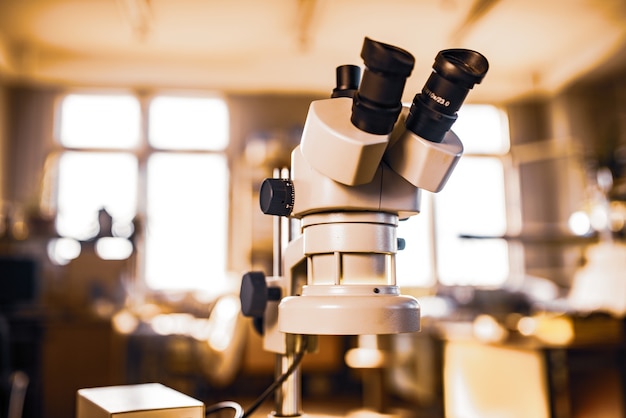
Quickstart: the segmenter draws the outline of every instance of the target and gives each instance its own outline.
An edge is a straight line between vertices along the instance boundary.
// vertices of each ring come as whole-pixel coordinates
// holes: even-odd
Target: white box
[[[77,418],[193,418],[204,418],[204,404],[200,401],[167,387],[157,383],[115,386],[80,389],[77,393]]]

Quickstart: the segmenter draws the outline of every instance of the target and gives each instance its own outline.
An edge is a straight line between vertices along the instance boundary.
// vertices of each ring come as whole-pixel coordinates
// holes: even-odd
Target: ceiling
[[[335,83],[334,67],[344,64],[363,64],[359,55],[364,36],[405,48],[416,57],[416,65],[404,93],[408,101],[424,86],[437,51],[452,47],[470,48],[482,53],[490,60],[490,70],[482,84],[470,94],[468,101],[503,102],[533,95],[553,94],[579,77],[597,68],[621,66],[626,36],[626,2],[621,0],[235,0],[0,0],[0,77],[15,81],[91,86],[193,88],[241,92],[300,92],[329,94]]]

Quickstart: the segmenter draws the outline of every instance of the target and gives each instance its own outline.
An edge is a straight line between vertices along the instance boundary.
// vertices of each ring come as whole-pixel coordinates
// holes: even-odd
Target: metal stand
[[[278,417],[292,417],[301,415],[301,378],[300,367],[298,367],[281,386],[276,392],[275,399],[275,410],[272,415]],[[291,233],[289,218],[276,216],[274,219],[273,241],[274,245],[273,252],[273,275],[280,278],[283,274],[282,259],[283,250],[289,242]],[[294,361],[294,352],[284,354],[276,354],[275,363],[275,378],[277,379],[288,371]],[[289,170],[285,168],[281,170],[277,169],[274,170],[274,178],[289,178]]]

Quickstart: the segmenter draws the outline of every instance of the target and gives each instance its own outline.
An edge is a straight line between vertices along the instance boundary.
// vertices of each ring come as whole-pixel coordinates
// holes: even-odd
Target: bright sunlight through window
[[[92,239],[98,235],[98,212],[103,209],[113,218],[113,237],[100,238],[96,249],[102,259],[118,259],[130,256],[134,250],[126,238],[132,233],[133,222],[137,216],[145,227],[145,251],[140,252],[144,257],[144,270],[136,272],[144,278],[149,287],[155,290],[219,290],[224,283],[226,266],[229,173],[225,150],[229,142],[227,106],[223,100],[213,97],[156,96],[150,100],[131,95],[69,94],[60,102],[57,135],[58,141],[65,149],[58,158],[57,230],[63,237],[72,238],[77,243]],[[58,264],[68,264],[70,258],[80,256],[80,248],[58,245],[51,247],[50,255],[58,255]],[[141,111],[142,100],[146,102],[148,113],[146,121]],[[116,236],[116,231],[127,231]]]
[[[59,125],[59,138],[62,145],[69,148],[84,148],[127,149],[135,147],[139,144],[140,134],[140,107],[139,102],[135,97],[128,95],[104,95],[70,94],[63,99]]]
[[[199,289],[209,291],[216,283],[224,280],[225,272],[228,202],[228,183],[226,158],[222,155],[195,155],[158,153],[150,157],[148,168],[148,178],[147,209],[148,228],[146,240],[146,280],[149,287],[161,289]]]
[[[170,97],[162,96],[154,99],[150,106],[149,133],[149,141],[152,146],[159,149],[178,150],[205,150],[222,151],[228,145],[228,124],[223,122],[228,120],[228,113],[225,101],[218,99],[210,99],[198,97]]]
[[[102,207],[112,216],[115,222],[129,224],[135,216],[137,208],[137,192],[138,166],[136,157],[129,153],[121,153],[115,152],[107,153],[99,152],[67,151],[61,155],[59,162],[58,179],[57,230],[62,236],[69,237],[84,241],[93,238],[99,233],[98,218],[98,212]]]
[[[497,286],[507,279],[509,272],[508,244],[502,239],[468,239],[463,236],[500,236],[506,232],[505,182],[505,168],[502,158],[509,150],[508,125],[505,114],[494,106],[467,104],[460,109],[458,119],[452,128],[464,144],[464,154],[443,190],[436,195],[422,190],[421,213],[399,223],[398,236],[406,240],[406,248],[397,255],[397,279],[400,286],[431,286],[437,282],[446,285]]]
[[[396,261],[396,278],[398,286],[418,286],[427,287],[435,284],[435,279],[433,261],[434,252],[431,243],[431,231],[432,221],[431,204],[432,198],[431,194],[421,192],[420,213],[405,220],[399,222],[398,233],[398,238],[404,239],[405,243],[405,249],[397,252]]]

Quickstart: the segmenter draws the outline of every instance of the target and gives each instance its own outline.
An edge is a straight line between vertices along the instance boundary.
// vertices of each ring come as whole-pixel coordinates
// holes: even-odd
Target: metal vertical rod
[[[282,417],[293,417],[301,415],[301,380],[300,367],[298,367],[276,392],[276,407],[275,416]],[[293,353],[289,353],[276,356],[276,373],[277,377],[286,372],[293,362],[295,357]]]
[[[273,276],[278,277],[282,276],[282,252],[283,248],[282,235],[283,219],[279,216],[274,216],[273,219]],[[276,167],[273,171],[273,178],[280,178],[281,174],[281,170]]]
[[[301,382],[300,367],[298,367],[276,392],[275,399],[275,407],[274,416],[281,417],[293,417],[301,415]],[[291,235],[289,218],[285,217],[275,217],[274,221],[273,250],[273,268],[275,276],[281,276],[284,274],[282,262],[282,256],[284,248],[288,245]],[[287,372],[294,360],[294,351],[283,354],[277,354],[275,361],[275,377],[277,378]],[[284,168],[282,170],[274,169],[274,178],[289,178],[289,170]],[[296,344],[286,344],[294,350]],[[291,283],[289,287],[291,290]]]
[[[281,223],[280,231],[279,232],[278,237],[280,249],[280,256],[278,261],[280,273],[281,276],[284,273],[282,263],[282,254],[292,238],[291,233],[291,223],[289,217],[278,217]],[[281,178],[286,179],[290,179],[290,172],[288,168],[283,168],[280,173]]]

